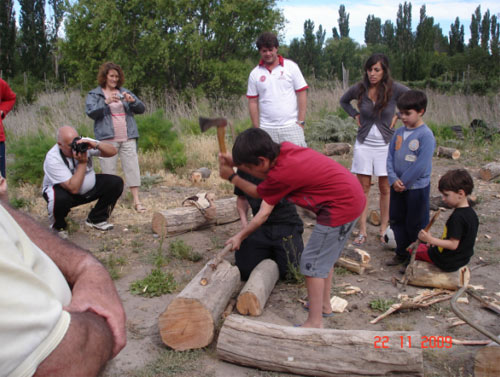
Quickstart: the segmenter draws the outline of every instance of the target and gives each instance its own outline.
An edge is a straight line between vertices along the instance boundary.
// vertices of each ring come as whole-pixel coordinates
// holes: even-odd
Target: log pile
[[[419,344],[401,348],[401,337],[420,339],[420,333],[415,331],[408,332],[400,331],[383,332],[379,331],[319,329],[282,326],[253,320],[249,318],[233,314],[228,317],[222,326],[217,344],[217,354],[220,359],[237,364],[268,370],[298,374],[308,376],[390,376],[394,375],[405,376],[423,376],[423,368],[422,351]],[[377,339],[387,340],[382,349],[382,342],[377,343]]]
[[[277,263],[270,259],[265,259],[256,266],[251,273],[247,282],[241,291],[238,297],[236,307],[239,313],[243,315],[258,316],[262,314],[265,305],[275,285],[279,278],[279,271]]]
[[[230,299],[240,286],[240,274],[238,268],[223,260],[214,271],[209,262],[204,267],[176,297],[159,317],[159,328],[162,341],[168,346],[176,350],[186,350],[205,347],[211,343],[214,337],[216,326]],[[199,284],[209,270],[214,272],[210,272],[210,279],[206,285]]]
[[[161,236],[170,236],[184,233],[190,231],[197,230],[216,225],[221,225],[233,222],[239,220],[239,215],[236,206],[236,197],[215,200],[216,214],[216,218],[210,221],[195,207],[179,207],[160,211],[153,213],[152,226],[153,232]]]

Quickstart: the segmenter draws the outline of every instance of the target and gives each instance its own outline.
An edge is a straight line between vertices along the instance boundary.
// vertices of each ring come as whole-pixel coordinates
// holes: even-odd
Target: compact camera
[[[120,100],[124,100],[124,98],[125,98],[123,94],[119,93],[115,95],[117,96],[116,97]]]
[[[78,136],[74,138],[71,144],[71,149],[75,151],[77,153],[82,153],[86,152],[89,148],[90,144],[84,142],[80,143],[78,143],[76,142],[83,138],[79,137],[81,136]]]

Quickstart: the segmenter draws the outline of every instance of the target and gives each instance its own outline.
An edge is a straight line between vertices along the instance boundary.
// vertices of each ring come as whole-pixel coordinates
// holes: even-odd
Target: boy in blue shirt
[[[422,120],[427,104],[427,97],[422,91],[410,90],[399,97],[397,103],[404,126],[397,129],[390,143],[387,164],[388,177],[391,188],[390,197],[390,225],[394,233],[396,244],[396,254],[393,259],[387,262],[388,266],[404,263],[408,257],[407,247],[417,239],[419,230],[425,228],[429,220],[429,204],[430,182],[432,167],[432,159],[436,143],[433,133]]]

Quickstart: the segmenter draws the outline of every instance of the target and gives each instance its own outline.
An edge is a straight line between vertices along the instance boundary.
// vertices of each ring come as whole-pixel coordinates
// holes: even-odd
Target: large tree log
[[[476,353],[474,361],[474,377],[496,377],[500,376],[500,348],[497,344],[492,342],[491,346],[483,347]]]
[[[239,313],[243,315],[260,316],[267,301],[275,285],[279,278],[279,270],[276,262],[270,259],[265,259],[256,266],[251,273],[247,282],[241,291],[238,297],[236,307]]]
[[[240,274],[238,268],[224,260],[217,267],[206,286],[200,285],[200,281],[207,271],[212,269],[208,263],[176,297],[159,317],[159,326],[161,337],[164,343],[175,350],[186,350],[205,347],[212,342],[216,326],[233,293],[240,287]]]
[[[500,163],[496,162],[490,162],[482,167],[479,172],[481,179],[488,181],[500,175]]]
[[[415,331],[410,332],[396,331],[387,332],[377,331],[300,328],[283,326],[257,321],[233,314],[226,318],[219,335],[217,346],[217,356],[223,360],[260,369],[314,376],[389,376],[393,375],[406,376],[423,376],[422,353],[419,342],[413,341],[411,347],[406,346],[409,337],[416,340],[420,340],[420,333]],[[401,348],[401,336],[405,341]]]
[[[437,156],[440,157],[444,157],[449,158],[455,160],[459,159],[461,154],[459,150],[454,148],[450,148],[446,147],[438,146],[437,151]]]
[[[465,266],[454,272],[444,272],[434,265],[427,262],[416,260],[413,265],[413,273],[409,277],[408,284],[416,286],[438,288],[452,290],[456,290],[465,285],[467,285],[470,279],[470,272],[469,267]]]
[[[236,208],[236,197],[215,200],[216,212],[216,218],[211,221],[207,220],[196,207],[179,207],[156,212],[153,214],[152,225],[153,232],[162,236],[171,236],[189,231],[201,229],[213,225],[220,225],[233,222],[239,220],[239,215]]]
[[[351,145],[347,143],[329,143],[324,145],[324,154],[328,156],[335,155],[340,155],[349,153],[351,150]]]

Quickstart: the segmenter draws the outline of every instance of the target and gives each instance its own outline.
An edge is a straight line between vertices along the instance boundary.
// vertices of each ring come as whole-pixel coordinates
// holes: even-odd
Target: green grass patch
[[[392,300],[388,300],[381,298],[377,298],[377,299],[370,301],[369,306],[370,304],[371,309],[377,310],[383,312],[387,311],[394,303],[394,301]]]
[[[119,270],[119,266],[123,266],[127,263],[125,257],[119,257],[115,258],[115,257],[112,253],[105,258],[104,259],[100,259],[101,263],[105,266],[109,273],[112,279],[115,280],[121,277]]]
[[[175,240],[170,243],[169,248],[170,255],[177,259],[187,260],[189,261],[196,262],[202,259],[202,255],[200,253],[194,252],[192,247],[188,245],[182,240]]]
[[[137,280],[131,283],[130,288],[130,292],[135,295],[139,295],[147,297],[155,297],[171,293],[177,288],[177,284],[172,273],[165,273],[158,268],[152,270],[150,274],[141,280]]]

